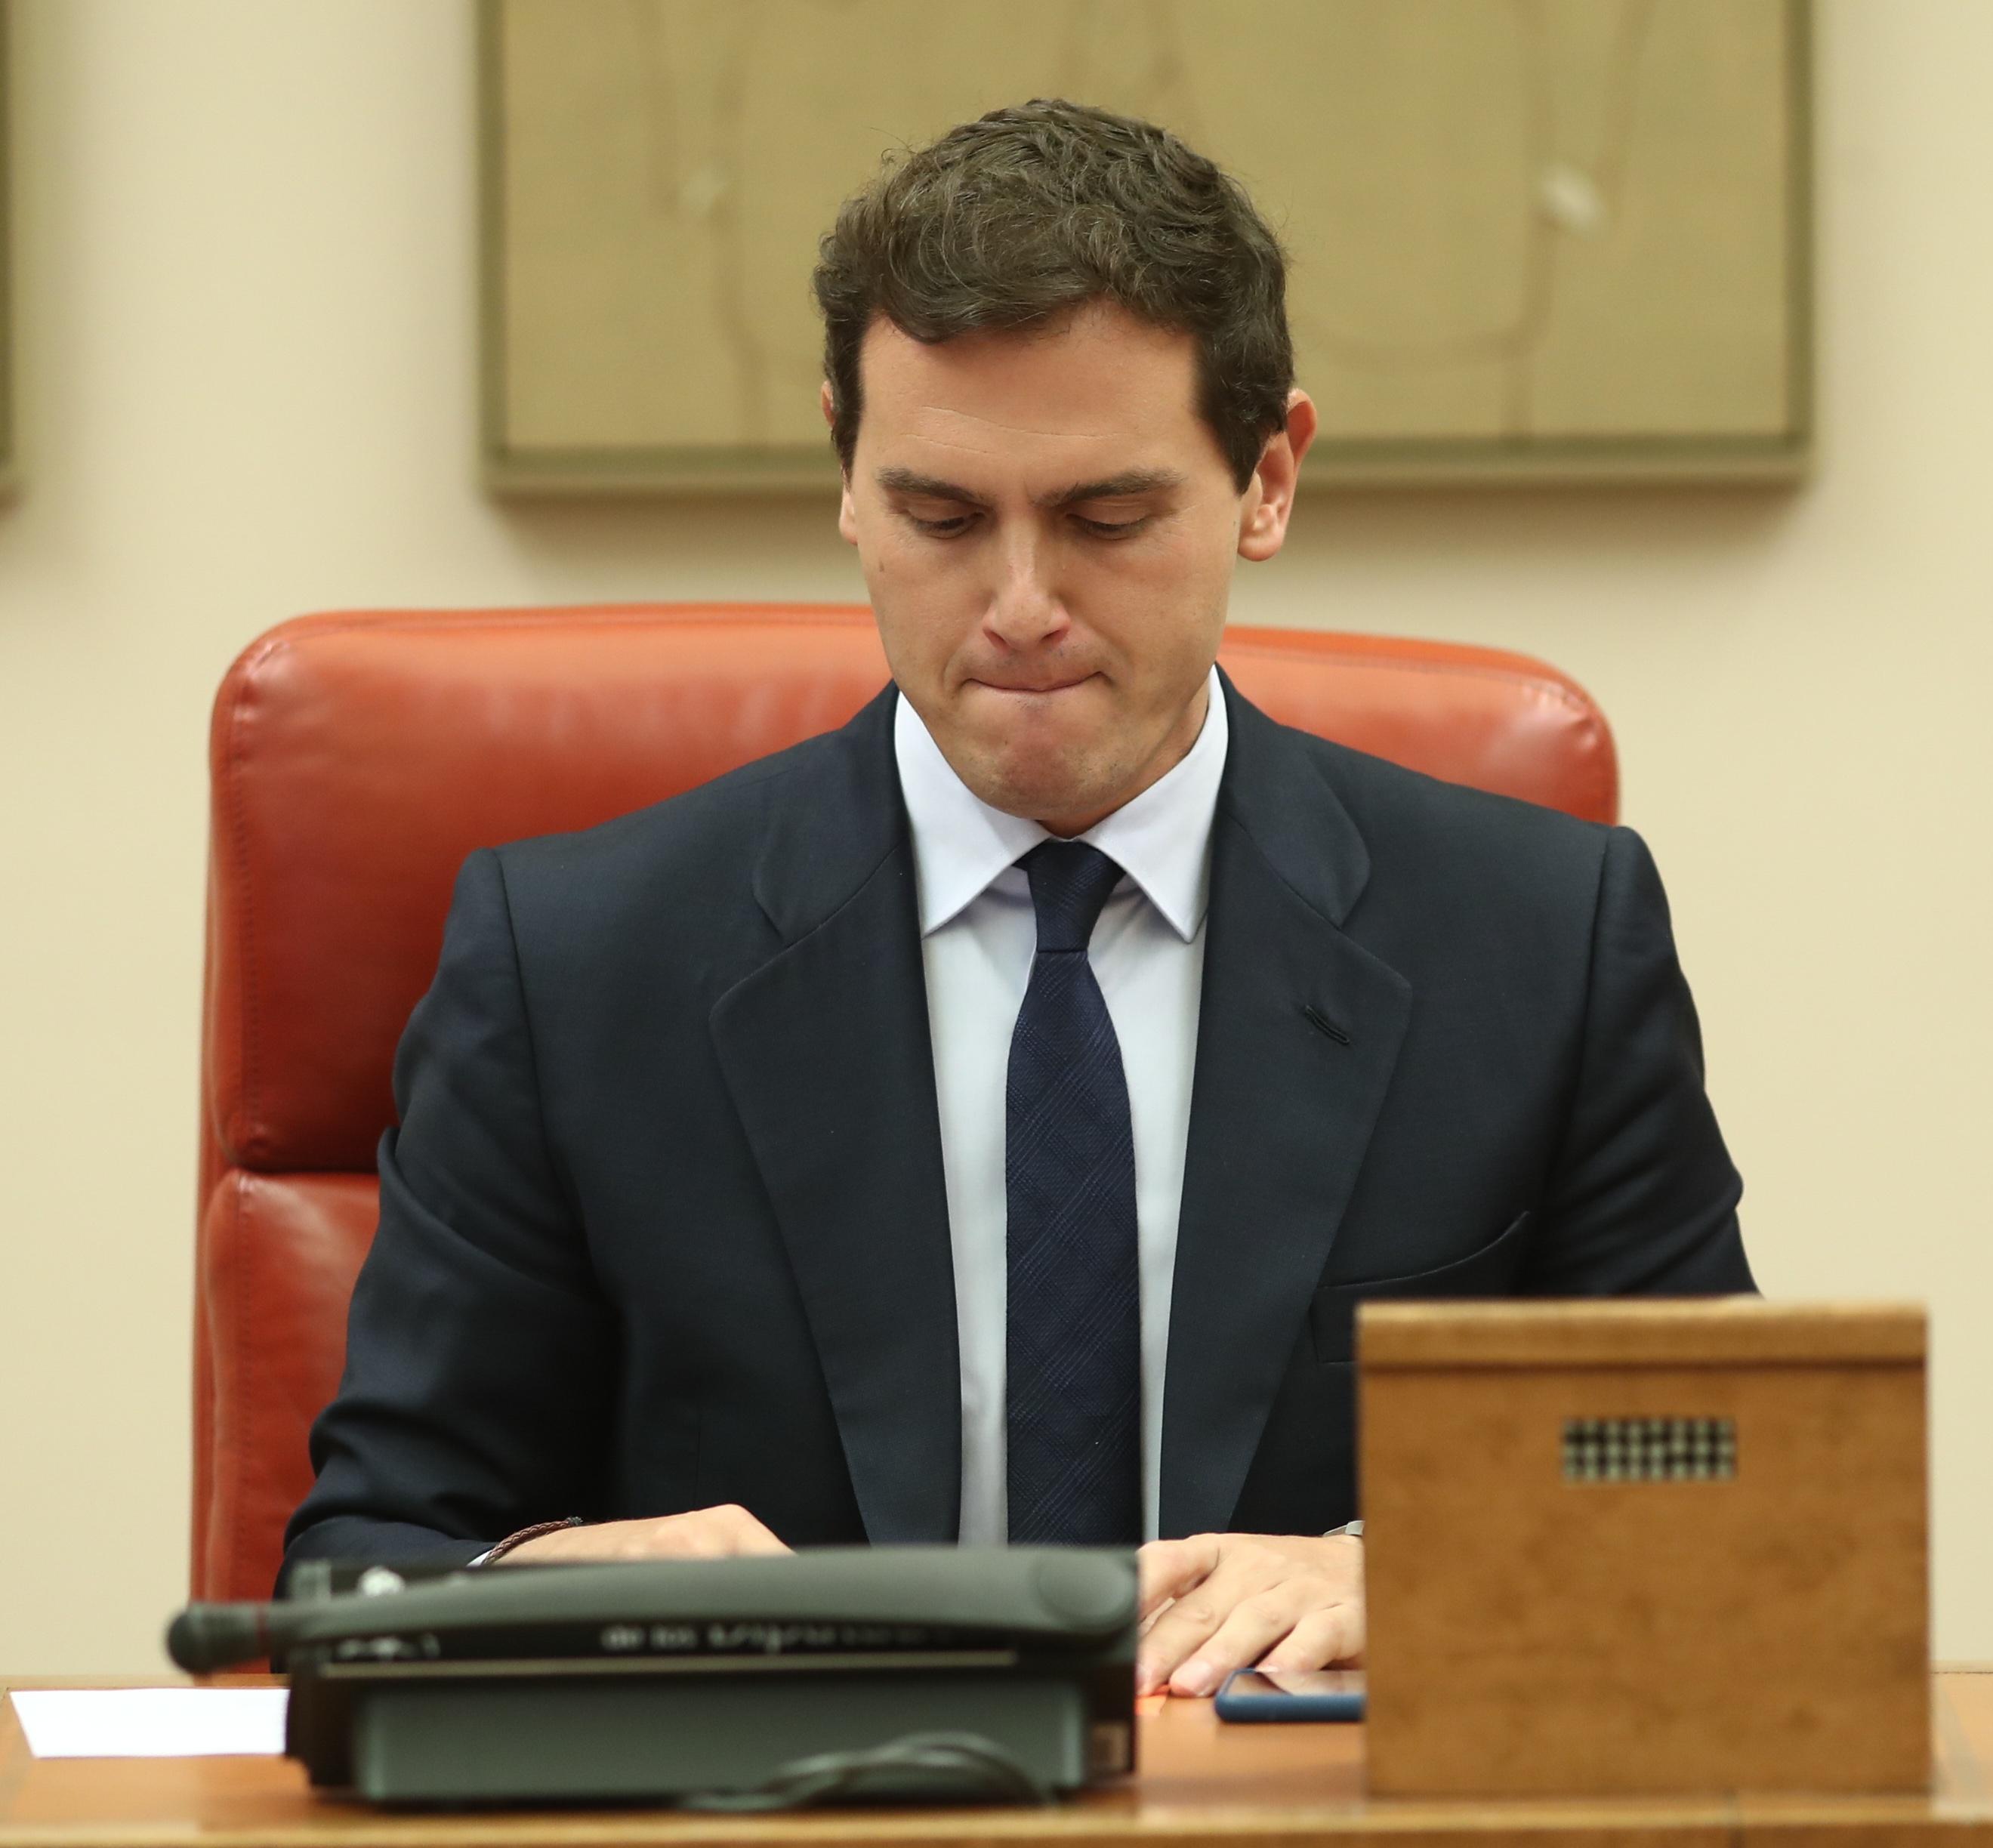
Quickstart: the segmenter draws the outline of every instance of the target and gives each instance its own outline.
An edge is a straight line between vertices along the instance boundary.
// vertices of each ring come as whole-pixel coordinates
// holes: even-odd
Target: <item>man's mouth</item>
[[[987,676],[973,676],[976,682],[990,689],[1013,694],[1040,695],[1057,692],[1082,685],[1094,676],[1089,673],[1051,678],[1000,678]]]

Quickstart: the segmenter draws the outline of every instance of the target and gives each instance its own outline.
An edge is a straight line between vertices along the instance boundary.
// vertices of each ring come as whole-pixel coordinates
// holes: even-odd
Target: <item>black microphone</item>
[[[190,1604],[173,1619],[166,1635],[166,1648],[173,1663],[189,1673],[204,1674],[279,1652],[291,1639],[284,1633],[293,1627],[280,1607],[253,1604]]]

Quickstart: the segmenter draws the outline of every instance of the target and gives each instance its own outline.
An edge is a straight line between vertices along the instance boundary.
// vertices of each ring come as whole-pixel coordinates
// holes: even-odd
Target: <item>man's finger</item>
[[[741,1556],[777,1556],[790,1554],[792,1549],[764,1528],[757,1534],[744,1536],[733,1549],[736,1554]]]
[[[1172,1604],[1138,1645],[1136,1685],[1137,1695],[1159,1691],[1170,1682],[1173,1672],[1218,1629],[1225,1619],[1228,1607],[1212,1600],[1205,1593],[1198,1590]]]
[[[1171,1692],[1193,1696],[1212,1694],[1232,1671],[1257,1663],[1273,1646],[1286,1638],[1324,1594],[1318,1583],[1301,1579],[1290,1580],[1241,1601],[1205,1640],[1169,1675]]]
[[[1280,1562],[1263,1551],[1249,1547],[1225,1554],[1208,1574],[1188,1588],[1159,1614],[1137,1648],[1137,1693],[1154,1692],[1171,1680],[1174,1670],[1204,1643],[1244,1599],[1265,1591],[1277,1581]]]
[[[719,1518],[727,1552],[734,1556],[785,1555],[791,1550],[757,1518],[743,1507],[731,1505],[713,1511]]]
[[[1296,1623],[1287,1637],[1260,1659],[1259,1665],[1263,1670],[1308,1670],[1360,1663],[1365,1641],[1362,1612],[1354,1604],[1345,1603],[1305,1613]]]
[[[1143,1546],[1137,1556],[1140,1582],[1140,1616],[1147,1617],[1164,1603],[1178,1597],[1205,1580],[1216,1568],[1221,1556],[1221,1535],[1203,1534],[1182,1539],[1153,1541]]]

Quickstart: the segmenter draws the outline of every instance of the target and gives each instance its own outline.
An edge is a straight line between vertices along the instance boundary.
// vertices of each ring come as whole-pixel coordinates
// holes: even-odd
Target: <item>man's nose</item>
[[[986,632],[1007,646],[1016,649],[1034,648],[1058,640],[1071,626],[1058,586],[1051,571],[1051,557],[1034,534],[1018,533],[1007,535],[997,555],[1000,574],[992,591],[984,626]]]

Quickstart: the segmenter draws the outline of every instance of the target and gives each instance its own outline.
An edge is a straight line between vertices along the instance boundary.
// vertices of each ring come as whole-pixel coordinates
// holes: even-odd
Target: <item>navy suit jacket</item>
[[[411,1019],[395,1071],[401,1124],[382,1139],[380,1228],[352,1299],[346,1375],[312,1436],[317,1483],[290,1525],[288,1556],[463,1558],[542,1518],[626,1518],[737,1501],[790,1543],[947,1542],[957,1532],[960,1410],[952,1262],[908,826],[898,790],[890,688],[846,727],[601,828],[474,853],[460,873],[435,983]],[[1215,815],[1204,982],[1166,1370],[1160,1529],[1318,1532],[1354,1516],[1352,1317],[1366,1297],[1729,1293],[1752,1287],[1735,1214],[1741,1187],[1705,1097],[1698,1030],[1654,866],[1636,835],[1441,782],[1275,724],[1226,685],[1231,742]]]

